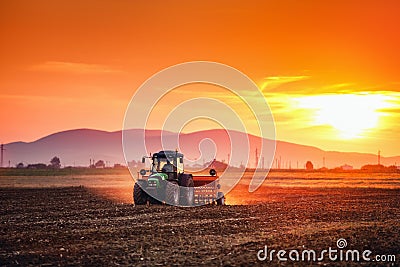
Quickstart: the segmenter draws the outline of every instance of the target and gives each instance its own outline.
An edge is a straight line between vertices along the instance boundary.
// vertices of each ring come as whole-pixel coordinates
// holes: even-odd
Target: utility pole
[[[4,146],[2,143],[0,148],[1,152],[1,159],[0,168],[4,167],[3,166],[4,152],[5,148],[4,150]]]
[[[256,147],[255,154],[255,168],[259,167],[258,166],[258,160],[259,162],[258,155],[258,151]]]
[[[378,154],[378,165],[380,165],[380,153],[381,151],[379,149]]]

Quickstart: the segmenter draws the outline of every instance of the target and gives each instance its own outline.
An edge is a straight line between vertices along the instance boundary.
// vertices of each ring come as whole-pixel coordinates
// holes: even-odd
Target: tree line
[[[29,164],[25,166],[22,162],[18,163],[16,166],[16,168],[23,169],[21,168],[34,169],[60,169],[61,167],[61,162],[59,157],[55,156],[50,160],[50,164],[47,165],[43,163]]]

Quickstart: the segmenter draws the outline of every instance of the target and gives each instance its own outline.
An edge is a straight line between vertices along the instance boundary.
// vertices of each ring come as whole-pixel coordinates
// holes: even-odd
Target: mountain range
[[[122,143],[122,131],[111,132],[89,129],[76,129],[55,133],[32,142],[16,142],[5,144],[4,165],[14,166],[20,162],[25,164],[36,163],[48,163],[55,156],[59,157],[63,166],[89,166],[91,161],[104,160],[109,167],[116,163],[125,164]],[[183,133],[179,134],[158,130],[146,130],[146,146],[149,151],[156,152],[161,150],[161,135],[165,139],[179,139],[179,146],[186,158],[194,160],[201,158],[201,150],[204,157],[203,162],[208,160],[212,156],[221,161],[227,161],[231,153],[231,149],[235,149],[236,157],[230,164],[237,166],[242,163],[249,157],[248,167],[254,167],[256,155],[255,151],[261,143],[261,137],[234,131],[228,131],[221,129],[215,129],[190,133]],[[315,168],[325,167],[332,168],[347,164],[357,168],[367,164],[377,164],[378,160],[377,155],[373,154],[349,152],[325,151],[315,147],[280,141],[276,141],[276,148],[275,157],[272,164],[272,168],[304,168],[306,162],[311,161]],[[239,138],[249,138],[250,150],[245,144],[230,148],[230,135]],[[133,143],[129,147],[130,152],[128,161],[134,160],[138,161],[143,156]],[[381,156],[381,164],[390,165],[400,162],[400,156],[386,157]],[[143,130],[137,129],[128,130],[129,136],[136,140],[143,135]],[[210,154],[206,155],[209,148],[214,151]],[[176,150],[176,147],[169,147],[168,149]],[[266,167],[269,162],[265,162]]]

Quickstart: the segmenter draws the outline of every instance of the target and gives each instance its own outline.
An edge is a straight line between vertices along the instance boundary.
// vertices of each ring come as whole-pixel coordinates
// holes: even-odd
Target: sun
[[[331,94],[327,95],[322,95],[301,97],[297,99],[299,107],[311,110],[313,119],[312,125],[329,125],[338,131],[339,136],[343,139],[351,139],[364,137],[367,131],[377,128],[381,114],[378,110],[388,106],[387,97],[383,95],[375,94]]]

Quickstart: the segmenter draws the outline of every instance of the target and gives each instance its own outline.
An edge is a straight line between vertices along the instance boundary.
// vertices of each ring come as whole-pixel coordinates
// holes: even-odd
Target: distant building
[[[106,166],[104,161],[102,160],[98,160],[95,164],[95,168],[105,168]]]
[[[125,169],[126,167],[124,165],[116,163],[117,164],[114,164],[113,168],[116,169]]]
[[[400,169],[396,166],[394,165],[389,166],[385,166],[381,164],[379,165],[374,165],[368,164],[370,165],[365,165],[361,167],[361,170],[369,172],[398,172],[399,170]]]
[[[46,169],[47,167],[47,165],[42,163],[38,163],[36,164],[31,164],[27,165],[27,168],[30,169]]]
[[[343,164],[340,168],[343,170],[353,170],[353,166],[346,164],[344,166]]]

